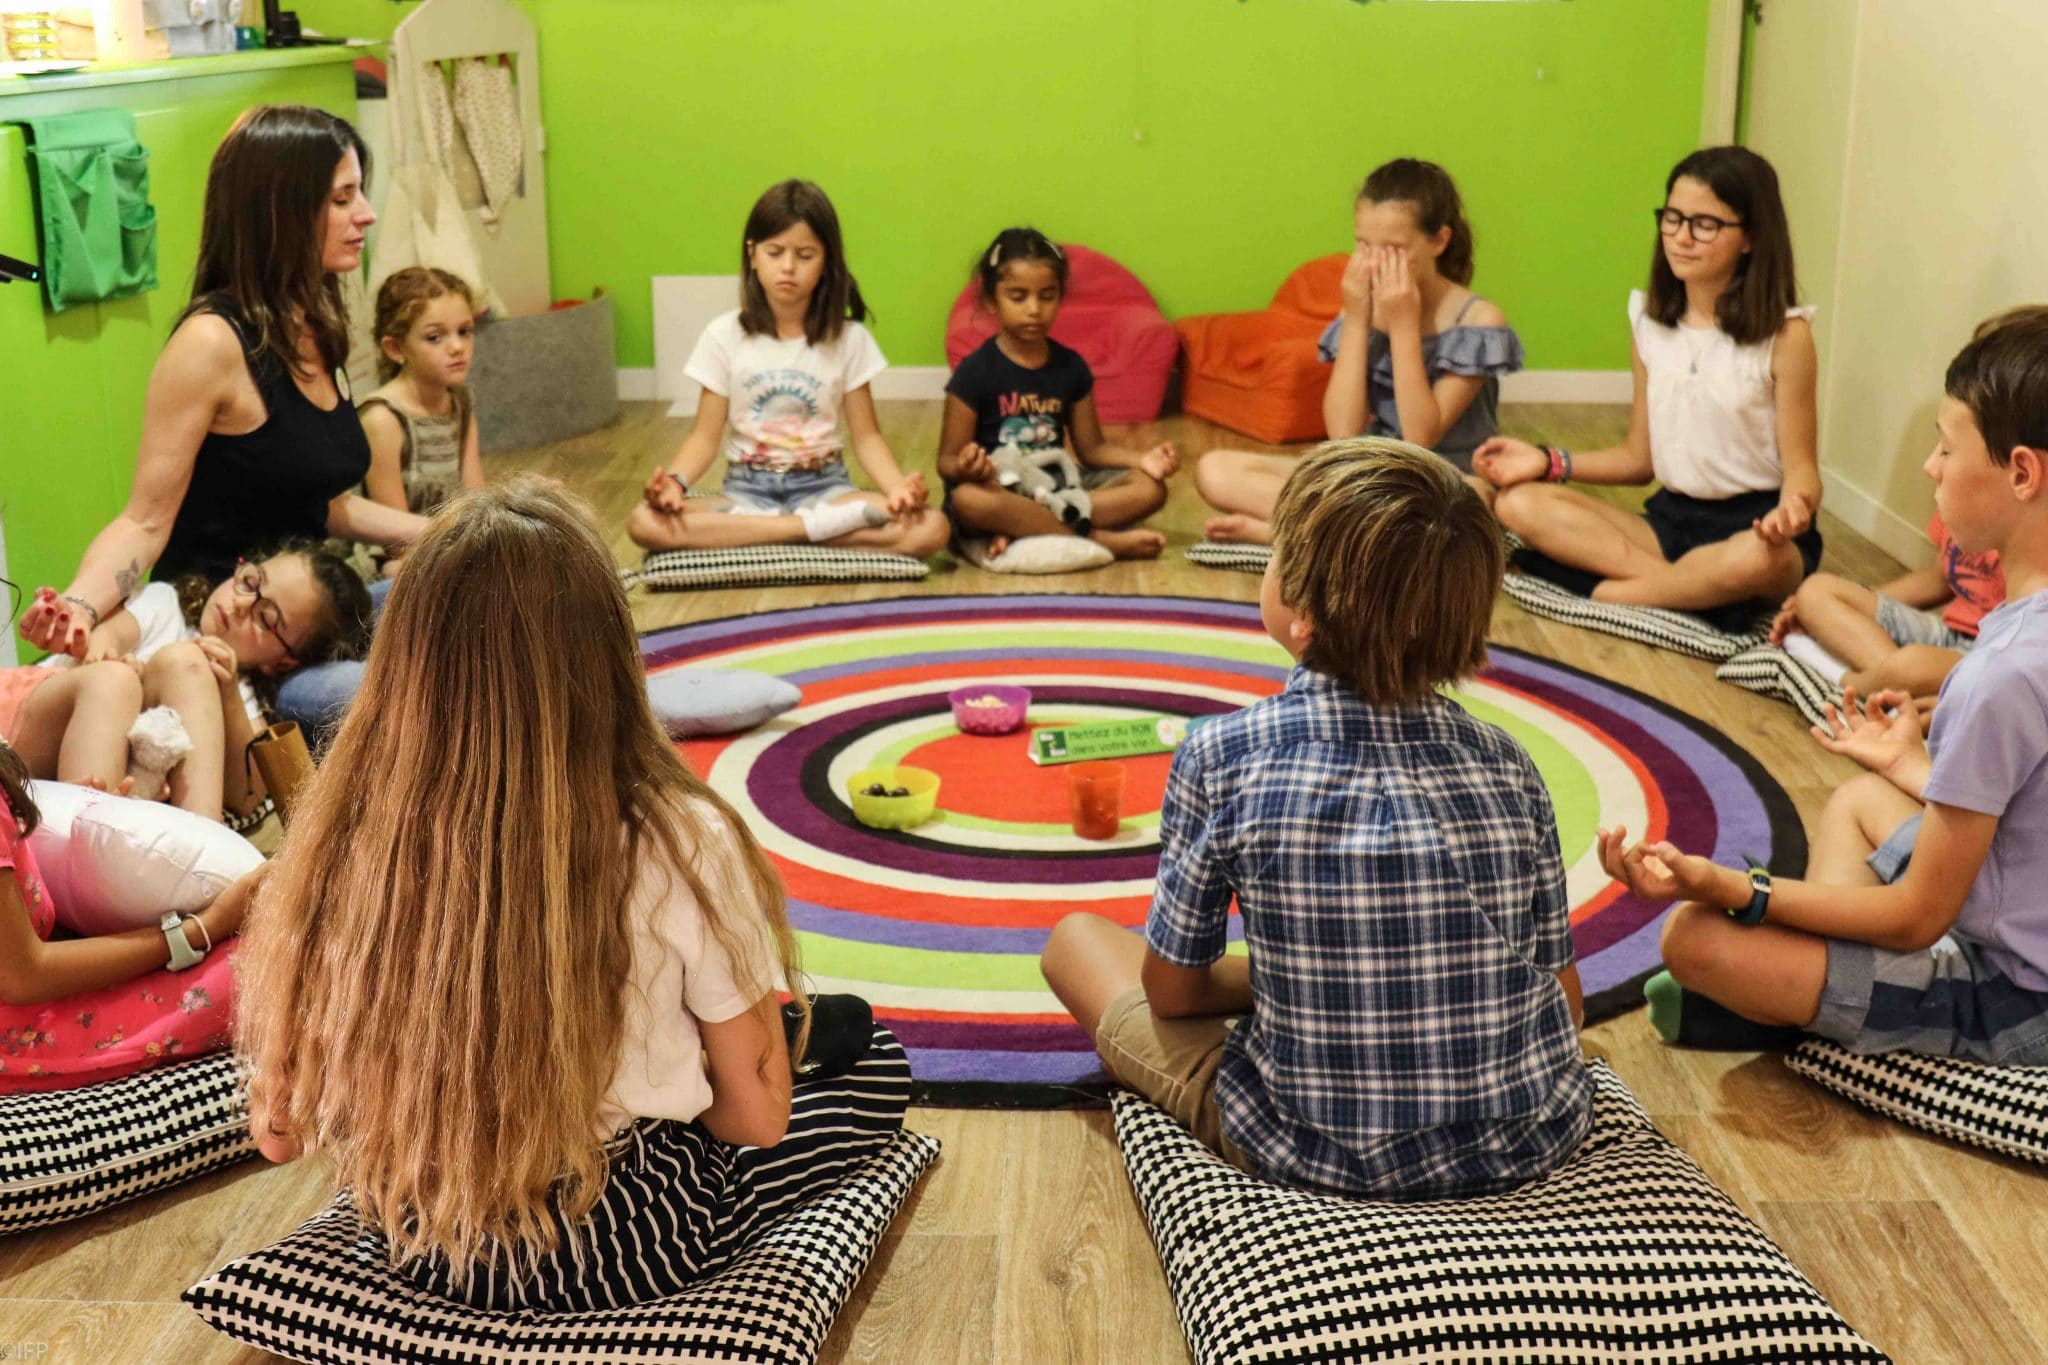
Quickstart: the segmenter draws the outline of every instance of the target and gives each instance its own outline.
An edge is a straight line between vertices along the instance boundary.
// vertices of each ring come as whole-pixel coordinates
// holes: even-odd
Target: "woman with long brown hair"
[[[340,373],[349,347],[337,276],[359,268],[366,231],[375,220],[364,191],[369,159],[362,140],[345,120],[304,106],[265,106],[246,112],[220,145],[210,168],[193,296],[152,372],[131,493],[123,511],[96,536],[64,594],[35,604],[21,619],[21,635],[39,648],[79,655],[92,628],[134,593],[147,573],[166,580],[191,573],[224,579],[250,546],[331,535],[380,544],[404,543],[425,524],[422,519],[355,495],[371,455]]]
[[[754,1232],[870,1155],[900,1128],[910,1080],[901,1048],[881,1030],[843,1076],[795,1084],[776,987],[800,985],[797,949],[773,870],[734,812],[685,767],[649,711],[633,627],[611,557],[582,506],[557,485],[531,478],[462,495],[435,516],[394,581],[362,683],[250,913],[242,958],[238,1045],[249,1061],[252,1132],[273,1160],[321,1150],[397,1263],[422,1286],[488,1307],[593,1308],[658,1298],[721,1266]],[[797,991],[795,1054],[803,1056],[809,1006]]]

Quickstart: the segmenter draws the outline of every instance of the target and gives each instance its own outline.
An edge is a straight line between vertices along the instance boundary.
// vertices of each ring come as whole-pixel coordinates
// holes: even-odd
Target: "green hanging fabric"
[[[44,284],[49,310],[56,312],[77,304],[122,298],[157,288],[156,213],[149,200],[148,151],[138,142],[133,114],[122,109],[22,119],[29,135],[28,156],[38,202]]]

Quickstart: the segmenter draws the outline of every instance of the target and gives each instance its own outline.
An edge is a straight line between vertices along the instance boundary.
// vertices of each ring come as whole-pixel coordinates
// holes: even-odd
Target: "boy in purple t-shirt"
[[[2020,1065],[2048,1065],[2048,787],[2048,488],[2048,307],[2027,307],[1988,322],[1948,366],[1935,448],[1926,463],[1938,511],[1964,553],[1997,551],[2005,569],[2008,600],[1983,618],[1976,646],[1950,672],[1924,744],[1908,694],[1881,691],[1859,712],[1853,693],[1822,743],[1872,769],[1838,788],[1815,829],[1808,880],[1775,882],[1685,854],[1665,843],[1624,848],[1624,830],[1600,831],[1601,854],[1608,871],[1644,898],[1689,900],[1668,921],[1662,947],[1669,972],[1686,991],[1758,1024],[1802,1027],[1862,1052],[1905,1050]]]

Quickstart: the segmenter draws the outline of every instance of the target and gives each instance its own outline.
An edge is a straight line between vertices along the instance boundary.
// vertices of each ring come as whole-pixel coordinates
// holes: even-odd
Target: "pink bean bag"
[[[169,1061],[194,1057],[229,1047],[234,980],[231,942],[208,953],[205,961],[182,973],[163,969],[101,989],[38,1004],[0,1004],[0,1094],[32,1090],[70,1089],[120,1077]],[[12,812],[0,798],[0,875],[12,878],[37,936],[47,940],[56,929],[57,906],[41,876],[30,841],[19,838]]]
[[[1150,422],[1158,416],[1178,347],[1176,334],[1143,284],[1118,262],[1085,246],[1060,244],[1069,261],[1069,282],[1050,336],[1080,353],[1093,371],[1098,415],[1105,424]],[[955,366],[998,331],[993,315],[981,305],[978,279],[972,279],[951,308],[945,336],[949,365]]]

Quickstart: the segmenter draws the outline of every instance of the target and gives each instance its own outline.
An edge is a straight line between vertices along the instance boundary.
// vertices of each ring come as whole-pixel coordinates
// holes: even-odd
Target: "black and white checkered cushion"
[[[0,1235],[73,1219],[191,1179],[255,1155],[232,1055],[223,1053],[73,1090],[13,1094],[0,1099]]]
[[[1727,659],[1716,668],[1716,678],[1764,696],[1788,702],[1811,724],[1823,724],[1825,717],[1824,706],[1842,702],[1841,690],[1781,648],[1765,643],[1745,650]]]
[[[1617,1362],[1884,1362],[1887,1358],[1850,1328],[1772,1242],[1685,1154],[1659,1134],[1628,1090],[1604,1063],[1594,1063],[1597,1123],[1579,1153],[1556,1174],[1512,1192],[1468,1200],[1409,1204],[1348,1200],[1287,1189],[1243,1175],[1208,1152],[1162,1110],[1126,1092],[1115,1098],[1116,1132],[1197,1365],[1295,1361]]]
[[[1699,616],[1668,609],[1622,605],[1595,601],[1526,574],[1507,574],[1503,586],[1510,597],[1529,612],[1573,625],[1717,663],[1762,643],[1761,632],[1732,635],[1720,631]]]
[[[1187,560],[1203,567],[1257,573],[1263,573],[1272,557],[1272,547],[1267,545],[1203,540],[1189,547],[1185,553]]]
[[[297,1361],[414,1365],[418,1362],[542,1362],[555,1363],[726,1361],[774,1365],[815,1360],[827,1334],[905,1198],[940,1148],[937,1140],[905,1131],[842,1183],[770,1227],[721,1272],[679,1296],[614,1311],[557,1314],[481,1311],[424,1293],[363,1248],[362,1227],[343,1197],[279,1243],[230,1263],[183,1294],[206,1323],[238,1341]]]
[[[1901,1053],[1858,1056],[1830,1041],[1814,1040],[1802,1045],[1784,1057],[1788,1068],[1874,1111],[1945,1137],[2034,1162],[2048,1163],[2048,1068],[2000,1066],[1961,1059]]]
[[[930,572],[925,560],[889,552],[820,545],[805,544],[753,546],[702,550],[674,550],[648,554],[638,574],[624,574],[629,588],[636,584],[658,591],[868,581],[905,581],[923,579]]]

